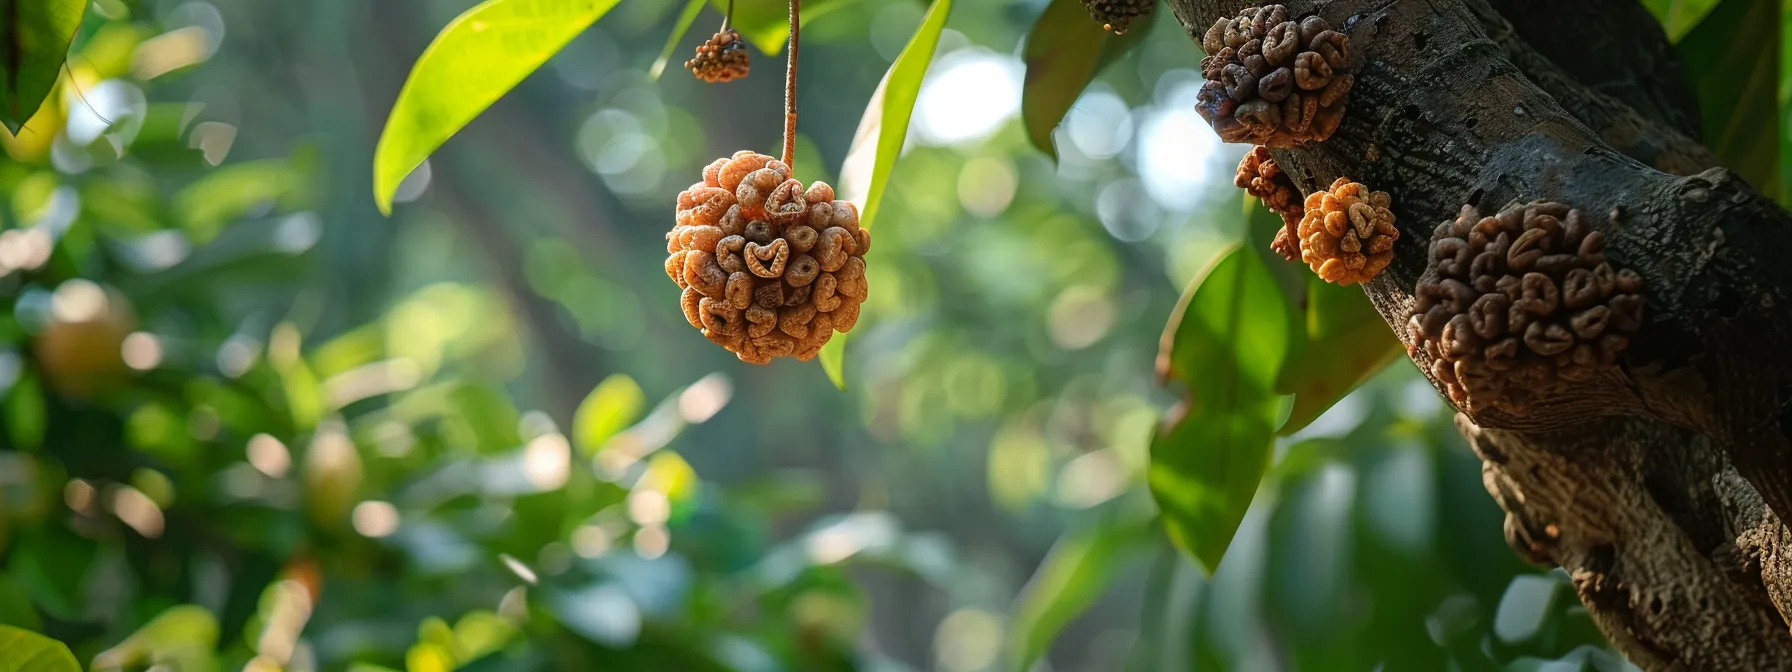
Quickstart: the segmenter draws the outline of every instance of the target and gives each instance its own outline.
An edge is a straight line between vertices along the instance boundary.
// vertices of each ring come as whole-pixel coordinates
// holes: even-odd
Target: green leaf
[[[210,241],[231,221],[270,203],[278,204],[282,210],[296,210],[308,202],[311,158],[303,153],[291,159],[268,159],[228,165],[214,170],[183,188],[173,196],[174,210],[182,214],[187,231],[199,242]]]
[[[15,383],[6,397],[4,410],[8,432],[7,438],[15,449],[34,450],[42,446],[48,423],[48,412],[43,390],[37,378],[26,373]]]
[[[1026,40],[1024,56],[1026,66],[1021,113],[1028,136],[1034,146],[1054,159],[1058,158],[1052,139],[1052,133],[1089,83],[1103,68],[1138,43],[1149,30],[1155,12],[1124,35],[1117,36],[1105,30],[1092,19],[1079,0],[1053,0],[1033,26]]]
[[[30,630],[41,629],[41,620],[27,593],[21,585],[6,574],[0,572],[0,626],[13,626]]]
[[[446,25],[414,65],[397,98],[376,147],[374,165],[374,196],[381,213],[390,215],[393,197],[400,182],[448,139],[609,10],[618,0],[485,0]]]
[[[649,74],[650,79],[657,80],[662,74],[682,38],[686,35],[703,7],[705,0],[689,0],[678,18],[674,28],[660,54],[650,69]]]
[[[1775,198],[1779,188],[1778,160],[1779,146],[1778,103],[1779,57],[1772,45],[1780,45],[1781,0],[1723,0],[1677,45],[1677,50],[1698,92],[1704,140],[1722,162],[1765,195]]]
[[[205,608],[194,605],[179,605],[167,609],[145,624],[119,644],[97,655],[92,663],[94,668],[121,668],[151,661],[179,670],[210,669],[220,634],[220,627],[214,616]]]
[[[23,124],[32,117],[55,86],[65,62],[70,44],[80,25],[87,4],[87,0],[0,0],[0,123],[11,133],[18,133]]]
[[[846,191],[853,192],[863,189],[863,193],[847,193],[845,199],[862,204],[860,225],[869,229],[874,223],[889,176],[901,151],[921,84],[928,70],[952,7],[952,0],[934,0],[914,35],[895,60],[869,101],[841,170],[841,184]],[[840,333],[823,347],[820,358],[824,370],[837,387],[844,390],[843,355],[847,333]]]
[[[451,394],[455,412],[466,422],[478,451],[483,454],[491,454],[515,448],[522,442],[518,432],[520,416],[510,400],[499,390],[480,383],[468,382],[457,387]]]
[[[819,354],[819,360],[828,378],[838,390],[845,391],[846,387],[844,379],[843,365],[844,345],[848,333],[841,333],[835,335],[829,342],[825,344]]]
[[[1236,246],[1223,253],[1217,262],[1192,284],[1163,339],[1159,360],[1162,377],[1181,381],[1190,390],[1178,417],[1174,417],[1151,438],[1148,482],[1171,540],[1210,572],[1217,567],[1246,512],[1268,464],[1280,403],[1274,385],[1291,345],[1290,312],[1273,276],[1255,252]]]
[[[66,645],[44,636],[12,626],[0,625],[0,672],[81,672],[82,668]]]
[[[1297,349],[1303,354],[1286,365],[1275,388],[1278,393],[1296,395],[1290,415],[1277,432],[1281,435],[1289,435],[1304,428],[1352,390],[1378,372],[1401,353],[1402,347],[1363,292],[1359,288],[1336,286],[1308,273],[1307,308],[1303,325],[1297,325],[1296,333],[1305,340],[1304,347]]]
[[[74,620],[80,617],[87,576],[97,556],[97,544],[63,527],[47,526],[33,533],[21,534],[9,549],[8,571],[46,614],[61,620]]]
[[[633,379],[623,374],[614,374],[604,380],[581,402],[574,415],[572,440],[581,453],[588,457],[597,454],[613,436],[635,422],[640,416],[647,403],[645,394]]]
[[[1643,4],[1658,19],[1671,42],[1678,42],[1688,33],[1718,4],[1718,0],[1643,0]]]
[[[1101,596],[1109,580],[1144,548],[1150,536],[1152,520],[1135,521],[1108,521],[1089,529],[1068,533],[1057,541],[1017,597],[1008,640],[1011,646],[1008,669],[1020,672],[1030,669],[1067,625]]]

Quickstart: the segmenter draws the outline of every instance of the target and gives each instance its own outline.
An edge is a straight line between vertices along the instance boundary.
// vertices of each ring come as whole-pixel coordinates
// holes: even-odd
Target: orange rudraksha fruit
[[[669,255],[664,269],[682,291],[681,304],[686,320],[709,339],[735,353],[743,361],[762,364],[785,355],[805,361],[814,357],[835,332],[847,332],[854,326],[868,291],[864,255],[870,247],[870,233],[859,226],[859,212],[851,202],[837,201],[831,186],[818,181],[804,188],[786,164],[765,155],[744,151],[706,166],[702,180],[678,195],[675,227],[667,234]]]
[[[1558,202],[1511,203],[1494,216],[1480,217],[1474,206],[1465,206],[1456,220],[1443,222],[1434,233],[1430,246],[1430,261],[1415,290],[1416,301],[1409,324],[1409,355],[1427,354],[1431,374],[1463,409],[1496,408],[1523,415],[1534,399],[1590,379],[1612,366],[1642,323],[1642,278],[1632,270],[1615,268],[1605,257],[1606,238],[1588,224],[1582,212]]]
[[[1105,30],[1112,31],[1117,35],[1125,33],[1134,21],[1141,20],[1148,16],[1154,8],[1157,0],[1082,0],[1082,4],[1095,20],[1102,23]]]
[[[1391,261],[1393,245],[1399,234],[1391,208],[1391,197],[1385,192],[1371,192],[1365,185],[1340,177],[1329,189],[1308,195],[1298,230],[1301,258],[1325,281],[1341,285],[1363,283],[1375,277]]]
[[[1291,21],[1283,4],[1243,10],[1237,17],[1221,18],[1203,35],[1202,46],[1207,55],[1200,64],[1206,81],[1199,93],[1197,109],[1225,142],[1245,142],[1276,148],[1289,148],[1329,138],[1342,122],[1346,97],[1356,81],[1350,71],[1350,39],[1317,15]]]
[[[744,42],[736,30],[728,29],[715,34],[707,41],[696,48],[694,57],[686,62],[685,66],[697,78],[708,83],[722,83],[746,77],[750,71],[750,57]]]
[[[1289,261],[1300,261],[1298,226],[1304,211],[1299,192],[1287,174],[1281,170],[1266,148],[1259,146],[1251,149],[1242,159],[1235,175],[1235,185],[1262,201],[1265,207],[1281,216],[1285,225],[1276,235],[1271,244],[1271,249]]]

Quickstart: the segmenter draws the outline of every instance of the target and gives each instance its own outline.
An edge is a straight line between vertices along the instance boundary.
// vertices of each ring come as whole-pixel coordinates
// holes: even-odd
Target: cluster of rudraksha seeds
[[[1303,216],[1297,231],[1301,257],[1322,280],[1341,285],[1365,283],[1380,273],[1391,262],[1393,245],[1399,236],[1391,206],[1391,197],[1385,192],[1372,192],[1362,184],[1340,177],[1325,191],[1314,192],[1305,199]]]
[[[1278,231],[1271,244],[1271,249],[1289,261],[1301,261],[1298,229],[1304,210],[1299,192],[1287,174],[1281,170],[1266,148],[1259,146],[1251,149],[1242,159],[1235,174],[1235,185],[1261,201],[1265,207],[1283,218],[1284,227]]]
[[[746,77],[750,71],[750,57],[743,40],[737,31],[730,29],[715,33],[708,41],[696,48],[694,57],[686,62],[685,66],[697,78],[708,83],[722,83]]]
[[[1633,270],[1616,268],[1605,258],[1605,236],[1591,228],[1581,212],[1563,204],[1540,201],[1526,204],[1512,203],[1492,217],[1480,217],[1473,206],[1465,206],[1457,220],[1444,222],[1435,231],[1430,247],[1430,262],[1415,291],[1417,300],[1409,323],[1409,354],[1427,353],[1434,379],[1464,408],[1495,408],[1522,415],[1535,398],[1557,392],[1574,382],[1589,380],[1614,363],[1642,323],[1642,279]]]
[[[742,361],[763,364],[783,355],[806,361],[814,357],[835,332],[848,332],[855,324],[868,289],[864,256],[870,246],[870,233],[859,226],[859,212],[851,202],[836,201],[832,187],[819,181],[804,189],[785,163],[763,155],[744,150],[729,158],[717,160],[704,169],[703,180],[678,195],[676,226],[667,234],[669,256],[664,269],[682,290],[681,305],[686,319],[710,340],[737,354]]]
[[[1219,19],[1204,35],[1203,47],[1208,55],[1200,64],[1207,81],[1199,92],[1197,109],[1224,141],[1256,144],[1274,148],[1287,148],[1327,139],[1342,122],[1346,96],[1354,84],[1354,77],[1349,71],[1350,39],[1317,15],[1290,21],[1284,5],[1270,5],[1246,10],[1235,17]]]
[[[1103,24],[1103,28],[1118,34],[1125,33],[1134,21],[1142,20],[1152,12],[1157,0],[1082,0],[1083,5],[1094,19]]]

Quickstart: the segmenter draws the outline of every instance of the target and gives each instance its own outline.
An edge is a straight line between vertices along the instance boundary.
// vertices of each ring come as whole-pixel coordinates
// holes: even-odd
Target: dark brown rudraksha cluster
[[[1301,257],[1321,279],[1334,284],[1345,285],[1369,282],[1391,262],[1393,245],[1399,236],[1391,206],[1391,196],[1385,192],[1372,192],[1364,185],[1340,176],[1327,191],[1315,192],[1307,196],[1298,232]]]
[[[1298,226],[1303,216],[1303,207],[1299,192],[1287,174],[1281,170],[1266,148],[1259,146],[1251,149],[1242,159],[1235,174],[1235,185],[1261,201],[1267,209],[1283,218],[1284,226],[1276,235],[1271,244],[1271,249],[1289,261],[1300,261]]]
[[[1429,266],[1416,287],[1416,304],[1409,323],[1409,355],[1422,350],[1429,355],[1432,375],[1463,408],[1496,408],[1516,414],[1525,413],[1534,399],[1591,378],[1615,362],[1643,321],[1642,278],[1630,269],[1617,269],[1605,258],[1605,236],[1589,226],[1582,212],[1558,202],[1511,203],[1494,216],[1481,218],[1473,206],[1465,206],[1457,220],[1441,223],[1432,237]]]
[[[1150,14],[1158,0],[1082,0],[1083,5],[1095,20],[1102,23],[1104,28],[1117,34],[1125,33],[1134,21],[1141,20]]]
[[[1354,77],[1349,71],[1350,39],[1319,16],[1308,16],[1298,21],[1290,20],[1283,4],[1245,10],[1235,17],[1219,19],[1204,35],[1203,47],[1208,55],[1200,64],[1207,81],[1200,91],[1197,109],[1224,141],[1256,144],[1274,148],[1288,148],[1329,138],[1342,121],[1346,96],[1354,84]]]
[[[680,302],[686,319],[709,339],[737,354],[742,361],[763,364],[783,355],[806,361],[814,357],[835,332],[846,332],[855,325],[868,290],[863,256],[871,244],[868,231],[860,227],[856,205],[835,200],[832,187],[819,181],[804,189],[786,164],[765,155],[744,151],[706,166],[702,180],[678,195],[676,225],[667,235],[669,256],[664,269],[683,292]]]
[[[694,57],[686,62],[685,66],[697,78],[708,83],[722,83],[746,77],[750,71],[750,57],[743,40],[737,31],[729,29],[715,33],[708,41],[696,48]]]

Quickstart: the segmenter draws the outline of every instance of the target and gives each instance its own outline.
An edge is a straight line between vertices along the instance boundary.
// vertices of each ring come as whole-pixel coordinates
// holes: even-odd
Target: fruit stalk
[[[785,124],[782,157],[782,161],[794,171],[794,156],[797,114],[796,109],[796,92],[799,31],[799,12],[800,0],[789,0],[789,35],[785,89]]]

